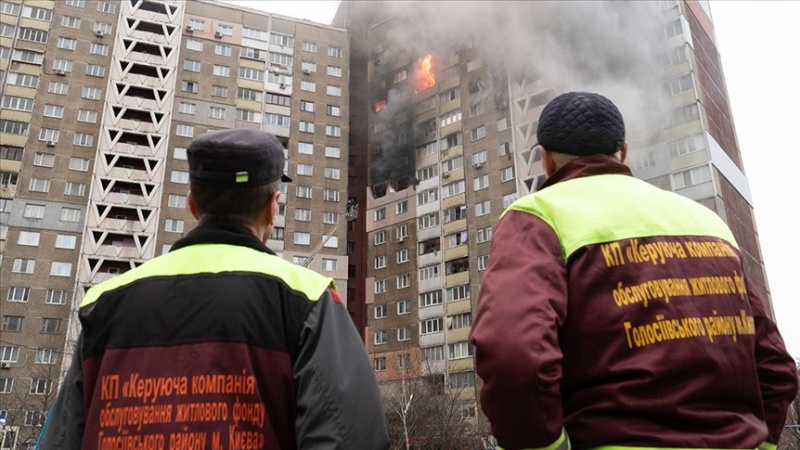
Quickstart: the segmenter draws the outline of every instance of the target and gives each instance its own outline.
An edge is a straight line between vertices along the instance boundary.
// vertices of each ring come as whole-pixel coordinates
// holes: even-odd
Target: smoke
[[[395,114],[407,114],[415,99],[405,91],[408,87],[392,88],[393,63],[410,56],[409,76],[413,76],[419,55],[433,53],[436,72],[449,65],[449,59],[468,42],[473,42],[475,55],[488,71],[480,85],[482,97],[508,95],[506,80],[542,80],[556,92],[577,91],[597,92],[610,98],[622,111],[629,132],[642,136],[644,130],[659,130],[663,122],[665,107],[665,73],[661,61],[664,54],[660,11],[654,2],[586,1],[533,1],[447,2],[416,2],[403,8],[396,17],[389,21],[384,40],[384,51],[376,65],[373,80],[383,87],[370,90],[372,101],[387,99],[387,107],[377,118],[386,122],[386,129],[391,129]],[[392,159],[377,160],[372,173],[387,173],[386,164],[393,164]],[[469,106],[462,97],[462,108],[466,114]],[[396,138],[389,133],[389,140]]]

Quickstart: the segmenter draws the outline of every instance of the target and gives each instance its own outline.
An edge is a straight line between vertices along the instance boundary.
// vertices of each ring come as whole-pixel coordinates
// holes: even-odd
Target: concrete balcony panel
[[[468,340],[470,329],[469,327],[460,328],[447,331],[447,341],[450,343],[466,341]]]
[[[417,206],[416,210],[418,217],[432,212],[437,212],[441,210],[440,203],[438,200],[426,204]]]
[[[122,180],[135,181],[150,181],[150,176],[146,171],[142,170],[137,170],[119,167],[115,167],[109,171],[109,175],[114,178]]]
[[[261,86],[261,89],[266,89],[267,91],[283,95],[291,96],[293,91],[292,84],[284,84],[282,85],[278,83],[266,82],[265,86]],[[322,84],[318,83],[317,87],[317,91],[322,88]],[[238,84],[242,85],[241,78]]]
[[[471,311],[471,299],[465,299],[463,300],[453,301],[447,303],[447,315],[457,314],[466,312]]]
[[[465,357],[467,358],[462,358],[454,360],[449,360],[449,368],[450,372],[455,372],[466,371],[474,368],[474,361],[472,357]]]
[[[445,103],[440,105],[439,110],[442,111],[451,111],[454,109],[461,108],[461,103],[460,98],[456,98],[455,100],[449,101]]]
[[[444,305],[440,304],[439,305],[435,305],[423,307],[420,307],[418,311],[419,319],[422,320],[435,317],[442,317],[444,314]]]
[[[469,254],[469,247],[467,244],[463,244],[456,247],[449,249],[444,250],[444,259],[445,261],[466,256]]]
[[[440,129],[439,135],[443,137],[462,130],[463,122],[459,121],[454,123],[453,123],[444,127]]]
[[[461,193],[453,196],[451,196],[445,199],[441,200],[441,205],[442,203],[441,209],[443,210],[456,205],[466,204],[466,197],[465,193]]]
[[[264,131],[270,133],[274,135],[288,138],[290,134],[290,128],[271,125],[267,125],[265,124],[262,129]]]
[[[439,92],[443,92],[449,89],[454,88],[458,86],[460,86],[460,77],[456,76],[455,76],[440,84],[438,88]]]
[[[422,280],[418,281],[418,290],[421,292],[429,291],[437,289],[441,289],[443,286],[443,281],[442,277],[437,277],[439,278],[435,278],[427,280]]]
[[[0,185],[0,197],[5,198],[14,198],[17,190],[17,185]]]
[[[443,225],[443,234],[447,235],[455,232],[467,229],[467,219],[460,219]]]
[[[418,266],[423,267],[434,264],[438,262],[439,264],[442,260],[442,251],[437,251],[439,252],[434,252],[418,256]]]
[[[446,362],[442,360],[443,361],[431,361],[423,363],[423,373],[444,373],[447,367]]]
[[[694,152],[672,159],[670,165],[671,173],[682,169],[692,167],[706,163],[710,160],[707,150],[702,150]]]
[[[457,145],[440,151],[440,155],[441,159],[448,159],[463,154],[463,145]]]
[[[688,123],[665,129],[665,140],[669,142],[670,141],[680,139],[689,136],[699,134],[703,132],[702,120],[699,119]]]
[[[460,168],[452,171],[446,172],[442,172],[442,185],[447,184],[454,181],[459,180],[464,178],[464,168]],[[447,175],[443,174],[447,173]]]
[[[441,234],[441,226],[434,226],[418,231],[417,234],[417,241],[422,241],[442,235]]]
[[[445,286],[450,287],[457,286],[469,283],[469,271],[464,271],[456,274],[448,275],[445,279]]]
[[[121,98],[119,103],[125,106],[145,110],[158,110],[158,105],[156,101],[151,99],[147,99],[143,98],[124,95]]]
[[[128,247],[109,245],[101,245],[96,252],[92,253],[93,256],[101,256],[116,259],[141,259],[141,255],[136,247]]]
[[[108,193],[103,199],[104,202],[112,203],[120,205],[133,206],[146,206],[147,202],[144,196],[135,195],[118,193]]]
[[[445,336],[444,332],[439,332],[437,333],[431,333],[419,336],[419,341],[420,347],[425,347],[437,345],[441,345],[445,343]]]

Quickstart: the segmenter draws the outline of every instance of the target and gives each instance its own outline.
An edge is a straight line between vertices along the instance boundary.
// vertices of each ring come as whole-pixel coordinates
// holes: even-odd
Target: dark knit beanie
[[[594,154],[613,154],[620,150],[625,141],[625,125],[619,109],[607,98],[599,94],[584,92],[570,92],[555,97],[543,110],[538,124],[537,135],[538,143],[550,151],[579,156],[586,156]]]

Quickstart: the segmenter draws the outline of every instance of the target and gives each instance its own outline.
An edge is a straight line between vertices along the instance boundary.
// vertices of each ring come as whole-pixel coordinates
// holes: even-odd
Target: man
[[[278,214],[281,181],[292,181],[284,175],[284,148],[274,136],[254,129],[211,131],[194,140],[188,148],[190,191],[186,200],[199,225],[174,245],[169,253],[89,290],[79,308],[82,331],[73,363],[47,425],[41,448],[54,450],[124,448],[291,449],[387,449],[388,439],[379,392],[362,342],[330,279],[280,259],[265,246]]]
[[[605,96],[573,91],[555,98],[543,109],[538,126],[539,149],[548,178],[538,191],[518,200],[507,209],[494,230],[489,264],[483,277],[471,338],[476,350],[476,371],[484,381],[480,402],[499,444],[507,449],[534,448],[575,449],[676,448],[710,449],[775,448],[784,423],[787,406],[797,390],[797,376],[774,322],[767,316],[762,299],[745,278],[741,252],[728,226],[707,207],[634,178],[624,163],[628,151],[622,115]]]

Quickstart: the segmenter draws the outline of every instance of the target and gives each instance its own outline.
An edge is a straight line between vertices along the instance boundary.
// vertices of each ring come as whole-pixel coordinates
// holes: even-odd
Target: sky
[[[800,41],[800,28],[796,25],[800,16],[800,1],[733,1],[711,0],[711,9],[716,31],[717,46],[720,52],[742,159],[753,197],[756,222],[778,325],[790,352],[795,358],[800,359],[800,215],[797,210],[800,205],[800,140],[796,137],[800,127],[800,69],[797,46]],[[339,1],[277,1],[239,0],[229,2],[269,12],[330,24]]]

